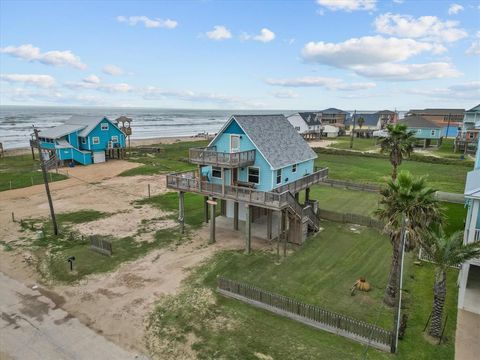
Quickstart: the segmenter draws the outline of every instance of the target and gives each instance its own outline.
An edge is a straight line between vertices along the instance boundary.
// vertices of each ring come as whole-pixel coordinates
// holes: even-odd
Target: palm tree
[[[382,139],[380,144],[381,146],[381,153],[388,153],[393,168],[392,175],[392,179],[395,180],[397,176],[397,167],[400,166],[404,158],[408,158],[413,151],[414,137],[414,132],[410,131],[407,131],[407,126],[404,124],[387,124],[388,137]]]
[[[407,220],[405,223],[405,228],[408,232],[408,238],[406,244],[406,251],[409,251],[416,247],[421,231],[427,228],[432,224],[441,222],[441,213],[438,200],[435,197],[435,190],[427,186],[424,177],[414,177],[407,171],[401,171],[395,180],[389,179],[386,187],[381,190],[381,195],[380,206],[375,213],[379,219],[385,223],[384,231],[389,235],[392,245],[392,259],[388,284],[384,296],[384,302],[390,306],[394,305],[398,287],[399,261],[401,242],[401,237],[403,221],[404,216]]]
[[[363,117],[359,117],[357,121],[359,128],[361,129],[365,122],[365,121]]]
[[[434,296],[429,334],[434,337],[440,337],[441,335],[443,310],[447,291],[446,283],[447,269],[452,266],[457,266],[473,258],[480,256],[480,242],[476,242],[467,244],[463,244],[463,232],[459,231],[447,236],[440,226],[433,230],[425,232],[420,242],[423,250],[427,253],[435,265],[435,279],[433,291]]]

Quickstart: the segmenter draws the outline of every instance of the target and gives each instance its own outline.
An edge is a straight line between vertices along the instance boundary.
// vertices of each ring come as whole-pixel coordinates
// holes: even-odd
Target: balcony
[[[208,165],[227,168],[235,168],[249,166],[254,164],[256,151],[252,150],[229,153],[216,151],[216,147],[209,147],[205,148],[191,148],[189,151],[189,162],[200,165]]]
[[[278,193],[282,193],[288,191],[294,194],[320,182],[324,181],[328,176],[328,168],[323,168],[318,170],[311,174],[305,176],[297,180],[281,186],[273,190]]]
[[[475,228],[474,233],[471,237],[470,235],[470,231],[468,228],[465,232],[465,243],[470,243],[479,242],[480,240],[480,229],[476,229]]]

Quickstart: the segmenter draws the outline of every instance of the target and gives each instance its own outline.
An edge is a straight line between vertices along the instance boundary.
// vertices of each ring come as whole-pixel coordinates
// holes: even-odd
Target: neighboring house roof
[[[355,119],[356,127],[358,126],[359,128],[359,124],[358,122],[359,118],[363,118],[364,120],[362,127],[376,127],[378,124],[379,118],[379,114],[377,113],[358,113],[355,115]],[[349,116],[346,120],[345,124],[348,125],[353,125],[353,116]]]
[[[467,112],[479,112],[480,110],[480,104],[476,105],[478,106],[475,106],[472,108],[466,111]]]
[[[231,121],[235,120],[273,169],[278,169],[290,165],[314,159],[317,157],[316,153],[312,150],[305,140],[301,137],[283,114],[276,115],[232,115],[230,119],[224,126],[212,142],[227,128]]]
[[[64,124],[58,126],[42,130],[40,130],[39,135],[40,137],[52,139],[57,139],[72,133],[79,130],[83,129],[84,126],[82,126],[75,124]]]
[[[433,115],[441,115],[445,116],[450,114],[453,115],[462,115],[465,113],[465,109],[436,109],[428,108],[426,109],[415,109],[409,110],[408,114]]]
[[[467,173],[467,176],[465,189],[464,193],[465,197],[474,198],[480,198],[480,169],[476,169]]]
[[[335,108],[329,108],[320,111],[321,113],[334,114],[347,114],[349,113],[342,110]]]
[[[424,118],[424,117],[417,115],[411,115],[399,121],[399,123],[405,124],[410,128],[432,128],[439,129],[440,127],[439,125],[434,122]]]
[[[65,140],[61,139],[59,140],[57,140],[57,144],[59,144],[55,147],[57,148],[73,148],[73,146]]]
[[[105,119],[109,121],[113,126],[117,126],[109,120],[109,119],[104,116],[89,116],[77,115],[73,115],[71,118],[66,121],[66,124],[68,124],[83,125],[83,129],[79,134],[80,137],[86,137],[101,121]]]
[[[376,114],[385,114],[392,115],[396,114],[396,112],[388,110],[384,110],[376,112]]]
[[[316,125],[321,125],[321,114],[318,112],[300,112],[298,113],[307,124],[307,125],[311,126]]]

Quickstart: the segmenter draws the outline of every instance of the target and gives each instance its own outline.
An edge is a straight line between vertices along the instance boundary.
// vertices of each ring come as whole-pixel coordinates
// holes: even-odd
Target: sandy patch
[[[309,144],[311,148],[325,148],[337,142],[334,140],[330,140],[320,139],[322,140],[318,140],[308,141],[308,145]]]

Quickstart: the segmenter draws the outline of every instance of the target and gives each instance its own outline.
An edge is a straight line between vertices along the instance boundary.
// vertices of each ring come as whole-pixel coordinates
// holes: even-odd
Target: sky
[[[470,108],[480,103],[480,1],[376,0],[236,1],[19,1],[1,0],[0,5],[0,105],[96,106],[209,109],[322,109],[328,107],[363,110],[438,107]]]

